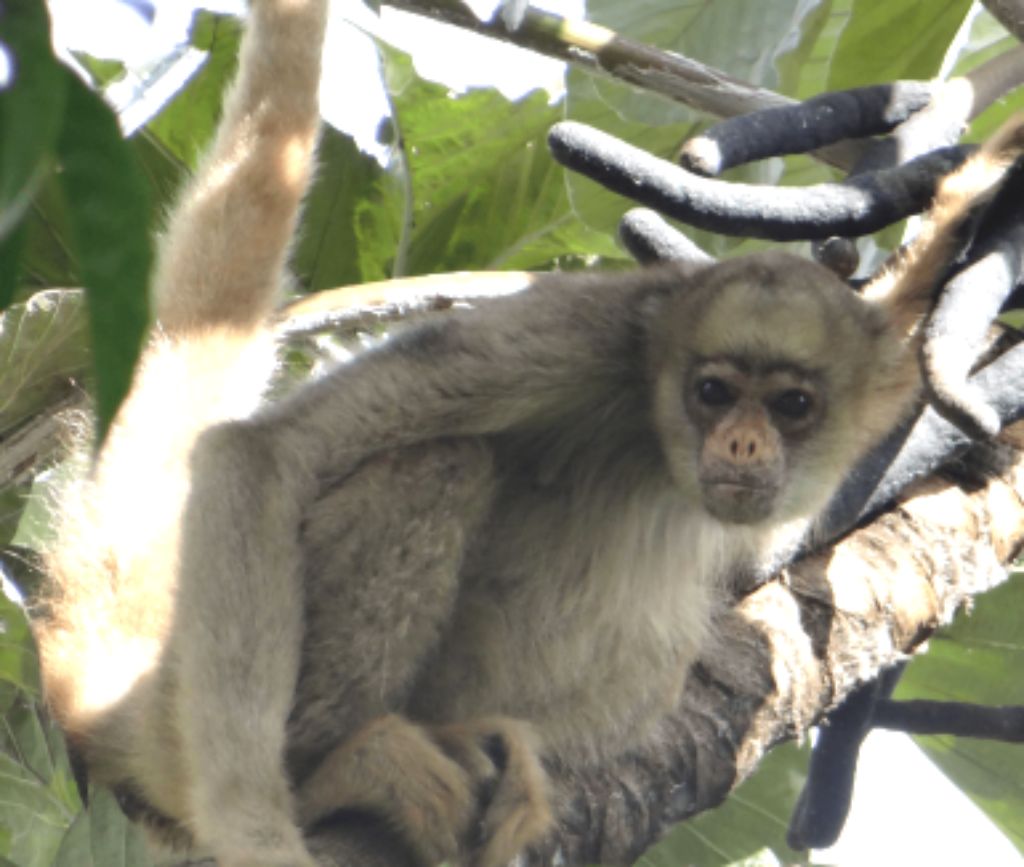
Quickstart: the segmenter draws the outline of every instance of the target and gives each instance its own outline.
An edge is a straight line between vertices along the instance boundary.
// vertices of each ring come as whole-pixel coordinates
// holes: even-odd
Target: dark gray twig
[[[967,703],[920,700],[902,701],[880,700],[875,707],[873,723],[875,727],[922,735],[948,735],[988,739],[1012,743],[1024,743],[1024,706],[986,706]]]
[[[899,81],[894,83],[827,93],[790,106],[773,107],[722,121],[687,142],[680,155],[683,167],[699,174],[711,176],[738,165],[768,157],[808,152],[845,139],[860,138],[887,133],[930,104],[934,88],[930,82]]]
[[[576,122],[561,122],[551,129],[548,142],[557,161],[593,179],[611,190],[696,227],[722,233],[780,241],[822,239],[836,234],[853,236],[871,233],[924,209],[933,196],[937,180],[955,168],[967,156],[964,148],[948,148],[920,157],[903,166],[856,178],[842,184],[825,183],[802,188],[785,188],[729,183],[697,176],[600,131]]]
[[[648,209],[636,207],[624,215],[619,226],[619,237],[628,252],[641,264],[670,261],[680,261],[695,264],[711,264],[716,260],[664,220],[660,215]]]
[[[851,803],[858,756],[862,742],[872,728],[877,704],[891,695],[905,666],[901,664],[883,672],[878,678],[854,690],[819,728],[808,769],[808,776],[793,812],[787,834],[787,843],[792,849],[827,848],[837,841],[846,821]]]

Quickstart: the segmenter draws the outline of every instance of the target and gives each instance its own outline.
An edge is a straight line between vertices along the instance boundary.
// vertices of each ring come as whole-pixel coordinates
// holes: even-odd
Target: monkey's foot
[[[547,778],[539,759],[539,751],[534,733],[528,724],[510,718],[496,717],[438,727],[432,732],[443,749],[468,772],[477,795],[479,823],[468,838],[469,862],[477,867],[500,867],[507,864],[529,845],[543,837],[552,825]]]
[[[421,864],[434,865],[444,862],[460,863],[461,843],[476,814],[476,800],[468,770],[443,752],[424,729],[395,714],[375,719],[328,755],[298,793],[301,825],[308,826],[340,809],[363,809],[385,817],[410,842]]]

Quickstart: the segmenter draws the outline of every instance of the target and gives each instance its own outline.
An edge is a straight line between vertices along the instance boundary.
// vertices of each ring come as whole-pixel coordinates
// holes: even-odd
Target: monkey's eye
[[[813,398],[810,393],[801,389],[795,388],[782,392],[771,401],[771,409],[786,418],[795,421],[801,420],[809,414],[813,406]]]
[[[722,379],[715,377],[707,377],[697,382],[697,393],[700,400],[704,405],[714,407],[726,406],[732,404],[735,400],[734,390]]]

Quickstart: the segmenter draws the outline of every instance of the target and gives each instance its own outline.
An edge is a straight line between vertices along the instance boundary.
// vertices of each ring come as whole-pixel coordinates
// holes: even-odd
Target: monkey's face
[[[669,298],[651,321],[655,424],[673,479],[686,495],[719,520],[740,524],[768,524],[816,515],[858,452],[861,425],[872,372],[879,359],[879,329],[870,309],[841,281],[821,267],[785,254],[767,253],[723,262],[706,270]]]
[[[774,516],[791,469],[789,460],[814,433],[824,414],[823,396],[814,376],[793,366],[742,359],[720,359],[695,362],[684,381],[683,407],[697,432],[696,475],[702,503],[710,514],[728,523],[756,523]]]

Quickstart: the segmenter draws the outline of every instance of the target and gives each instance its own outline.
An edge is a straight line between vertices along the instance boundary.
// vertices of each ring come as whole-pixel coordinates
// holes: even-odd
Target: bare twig
[[[982,0],[983,4],[992,15],[998,20],[1014,35],[1019,39],[1024,40],[1024,3],[1019,0]]]
[[[872,723],[875,727],[922,735],[949,735],[997,740],[1015,743],[1024,742],[1024,706],[986,706],[966,703],[919,700],[903,701],[881,700],[875,705]]]
[[[637,42],[591,22],[563,18],[552,13],[529,9],[518,29],[510,30],[500,18],[482,23],[461,0],[383,0],[387,6],[426,16],[596,71],[601,72],[716,117],[727,118],[767,108],[791,105],[796,101],[766,88],[761,88],[682,55]],[[1024,48],[1019,47],[993,58],[969,73],[954,88],[969,93],[967,114],[971,119],[1012,90],[1024,84]],[[864,154],[866,143],[858,141],[846,141],[813,151],[811,156],[849,172]],[[993,0],[992,4],[1015,9],[1020,5],[1013,0]],[[949,90],[944,90],[943,102],[948,102]]]

